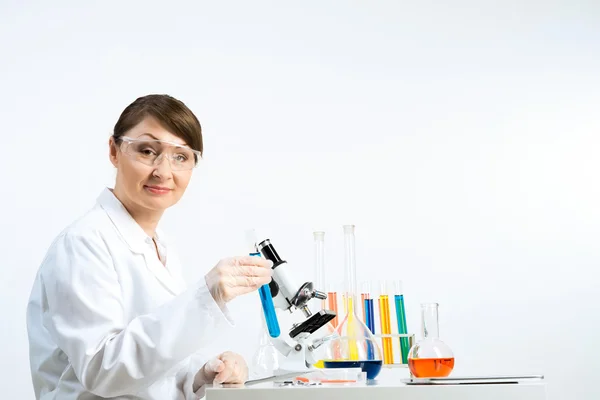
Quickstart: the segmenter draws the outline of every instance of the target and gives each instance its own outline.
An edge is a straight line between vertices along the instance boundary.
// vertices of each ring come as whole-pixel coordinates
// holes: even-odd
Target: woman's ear
[[[117,155],[119,150],[113,136],[111,136],[109,140],[109,157],[111,162],[116,169],[118,166],[118,159]]]

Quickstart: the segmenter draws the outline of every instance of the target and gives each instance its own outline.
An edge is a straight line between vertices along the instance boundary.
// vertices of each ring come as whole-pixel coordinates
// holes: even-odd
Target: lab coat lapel
[[[158,258],[155,251],[151,251],[144,252],[144,256],[147,268],[152,272],[160,283],[169,291],[173,294],[177,295],[181,292],[181,288],[177,281],[174,278],[168,268],[164,266]],[[168,265],[168,258],[167,263]]]
[[[181,287],[168,268],[165,267],[158,258],[150,238],[131,216],[119,200],[115,196],[110,189],[106,188],[98,198],[99,205],[103,208],[114,225],[133,253],[143,254],[147,268],[166,289],[173,294],[177,294],[181,292]]]

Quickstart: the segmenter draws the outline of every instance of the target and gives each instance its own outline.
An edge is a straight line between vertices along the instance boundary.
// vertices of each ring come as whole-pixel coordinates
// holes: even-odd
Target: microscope
[[[313,334],[337,316],[334,311],[326,310],[321,310],[313,314],[309,308],[309,301],[315,298],[323,300],[327,298],[327,294],[315,289],[312,282],[306,282],[300,285],[293,278],[290,265],[280,257],[269,239],[265,239],[255,244],[256,249],[264,258],[273,262],[273,273],[269,287],[274,307],[292,313],[301,311],[304,321],[297,323],[293,323],[288,333],[284,330],[276,337],[271,336],[271,340],[274,346],[285,358],[280,367],[279,373],[306,371],[320,359],[316,356],[316,349],[332,338],[333,334],[315,339]]]

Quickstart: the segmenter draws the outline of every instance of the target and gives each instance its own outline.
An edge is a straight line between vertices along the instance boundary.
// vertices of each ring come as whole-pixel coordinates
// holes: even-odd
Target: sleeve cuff
[[[185,375],[183,383],[183,388],[184,398],[187,400],[197,400],[202,398],[205,394],[205,385],[201,386],[196,392],[193,391],[193,387],[195,380],[197,374],[203,366],[206,361],[206,357],[201,354],[195,354],[189,357],[189,364],[185,372]]]
[[[212,315],[222,317],[220,322],[225,323],[232,327],[235,327],[235,322],[225,303],[220,304],[215,301],[206,284],[204,280],[202,280],[198,289],[198,296],[208,309]]]

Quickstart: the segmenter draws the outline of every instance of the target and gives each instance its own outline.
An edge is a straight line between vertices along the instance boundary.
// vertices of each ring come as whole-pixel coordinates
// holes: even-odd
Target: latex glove
[[[236,353],[230,352],[224,352],[215,358],[207,362],[200,370],[197,374],[194,380],[193,391],[197,392],[199,388],[208,383],[221,384],[221,383],[232,384],[242,384],[246,382],[248,378],[248,368],[246,362],[242,356]]]
[[[261,257],[245,256],[222,259],[205,277],[205,281],[212,296],[217,303],[221,305],[230,301],[236,297],[256,290],[263,285],[267,284],[271,281],[272,269],[272,262]]]

